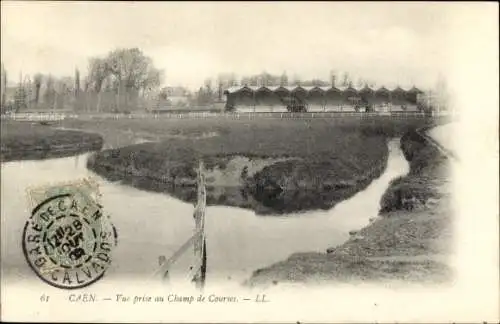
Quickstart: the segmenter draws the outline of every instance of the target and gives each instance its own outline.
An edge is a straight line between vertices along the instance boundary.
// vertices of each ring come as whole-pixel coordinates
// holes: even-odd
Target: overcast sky
[[[453,48],[450,44],[450,33],[454,32],[455,14],[464,8],[457,3],[330,3],[326,2],[306,3],[223,3],[112,2],[108,3],[90,2],[43,2],[31,3],[2,1],[1,24],[1,57],[11,79],[17,79],[20,71],[28,75],[36,72],[51,73],[56,76],[73,75],[76,66],[85,74],[88,57],[95,55],[104,55],[115,47],[139,47],[154,60],[156,66],[165,70],[165,83],[169,85],[184,85],[192,88],[199,87],[206,77],[216,77],[219,72],[234,72],[238,75],[263,72],[280,73],[286,71],[290,77],[297,75],[304,79],[318,77],[328,80],[330,70],[351,72],[352,76],[373,79],[377,84],[427,87],[435,84],[439,72],[446,75]]]

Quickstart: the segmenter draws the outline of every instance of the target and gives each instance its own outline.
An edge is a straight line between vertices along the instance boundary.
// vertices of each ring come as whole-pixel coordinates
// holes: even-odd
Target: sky
[[[453,47],[450,43],[457,23],[456,14],[469,9],[458,4],[437,3],[287,2],[198,2],[41,2],[1,1],[1,59],[13,82],[17,82],[18,74],[50,73],[56,76],[73,75],[77,66],[85,76],[89,56],[103,56],[110,50],[120,47],[138,47],[154,60],[154,64],[165,71],[164,85],[183,85],[195,90],[208,77],[214,78],[220,73],[233,72],[240,76],[265,72],[280,74],[286,71],[290,78],[297,76],[303,79],[320,78],[328,80],[331,69],[340,74],[347,71],[356,80],[360,77],[373,80],[378,85],[431,87],[440,75],[447,75]]]

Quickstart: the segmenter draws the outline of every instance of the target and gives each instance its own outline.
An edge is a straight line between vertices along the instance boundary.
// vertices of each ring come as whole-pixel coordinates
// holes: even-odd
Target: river
[[[26,191],[29,187],[79,179],[90,176],[98,181],[102,195],[102,203],[106,212],[110,214],[118,233],[118,245],[113,251],[113,261],[104,278],[91,286],[96,289],[107,281],[127,279],[154,281],[159,279],[150,277],[159,265],[158,257],[163,254],[168,259],[192,234],[194,229],[193,206],[164,194],[148,192],[105,180],[86,169],[86,160],[89,154],[74,157],[36,161],[9,162],[1,164],[1,228],[3,289],[13,284],[37,279],[25,260],[21,246],[23,227],[29,214]],[[370,218],[377,216],[381,197],[391,180],[408,172],[408,165],[399,147],[399,139],[389,141],[389,156],[386,170],[364,190],[327,211],[316,211],[300,214],[281,216],[257,216],[253,211],[237,208],[220,206],[208,207],[206,213],[206,228],[208,263],[207,285],[221,283],[238,285],[246,279],[257,269],[288,258],[293,253],[314,251],[323,252],[329,247],[340,244],[348,239],[350,230],[362,228],[368,224]],[[170,274],[174,282],[180,277],[185,277],[192,260],[192,250],[188,250],[187,256],[180,259]]]

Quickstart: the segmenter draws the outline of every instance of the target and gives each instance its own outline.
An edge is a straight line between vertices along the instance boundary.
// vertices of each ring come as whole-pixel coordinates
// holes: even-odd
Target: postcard
[[[352,2],[51,2],[2,1],[1,18],[1,319],[5,321],[50,322],[194,322],[318,323],[349,322],[499,322],[498,106],[498,3]]]

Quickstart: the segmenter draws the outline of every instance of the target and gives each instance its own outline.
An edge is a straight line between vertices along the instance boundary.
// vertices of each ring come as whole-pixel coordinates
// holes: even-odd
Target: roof
[[[414,86],[409,90],[408,91],[408,92],[412,92],[423,93],[423,91],[419,89]]]
[[[334,86],[336,87],[328,86],[244,86],[233,86],[226,89],[224,93],[235,93],[241,91],[247,91],[254,92],[258,91],[267,90],[273,92],[280,90],[284,90],[290,92],[296,91],[301,88],[307,92],[314,90],[314,91],[321,90],[325,92],[331,90],[343,92],[347,90],[355,91],[356,92],[370,90],[376,92],[385,91],[392,92],[396,91],[411,92],[422,92],[418,88],[414,87],[408,90],[402,88],[398,86],[394,88],[389,89],[383,86],[376,88],[370,87],[366,85],[362,87],[357,88],[353,86]]]
[[[375,90],[370,87],[366,85],[364,86],[359,88],[358,91],[367,91],[374,92]]]
[[[380,92],[382,91],[387,92],[391,91],[384,86],[379,87],[381,88],[376,89],[376,92]]]

